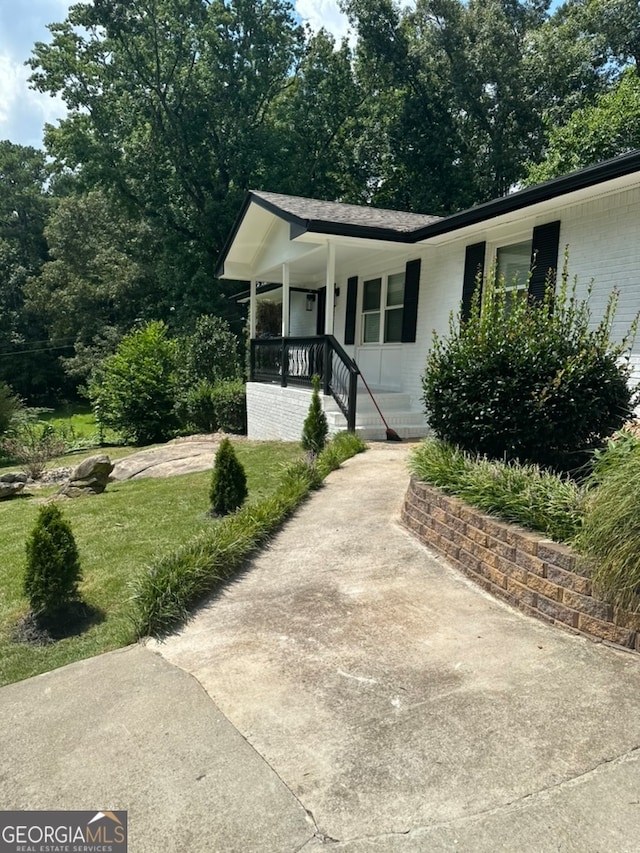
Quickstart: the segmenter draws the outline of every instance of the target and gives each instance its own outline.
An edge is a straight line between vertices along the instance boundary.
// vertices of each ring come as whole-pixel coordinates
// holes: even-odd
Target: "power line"
[[[70,347],[70,344],[61,345],[52,347],[39,348],[28,350],[23,350],[12,352],[0,352],[0,358],[20,356],[24,354],[28,354],[50,352]]]

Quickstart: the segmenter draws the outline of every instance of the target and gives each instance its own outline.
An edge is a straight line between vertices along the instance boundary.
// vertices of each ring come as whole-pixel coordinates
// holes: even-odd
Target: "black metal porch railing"
[[[298,337],[255,339],[250,341],[250,380],[256,382],[277,383],[285,387],[289,385],[312,387],[312,377],[317,374],[320,378],[324,394],[331,395],[346,418],[348,431],[355,430],[358,367],[332,335],[314,337]]]

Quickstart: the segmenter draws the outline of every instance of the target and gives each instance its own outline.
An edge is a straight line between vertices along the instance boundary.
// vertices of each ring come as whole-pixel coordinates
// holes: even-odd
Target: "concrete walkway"
[[[536,622],[491,599],[427,551],[396,523],[406,483],[406,445],[382,444],[348,462],[307,502],[248,570],[197,614],[184,630],[166,640],[105,655],[0,690],[0,808],[127,808],[132,851],[204,851],[274,853],[327,849],[352,853],[459,851],[574,851],[582,853],[636,853],[640,836],[640,658]]]

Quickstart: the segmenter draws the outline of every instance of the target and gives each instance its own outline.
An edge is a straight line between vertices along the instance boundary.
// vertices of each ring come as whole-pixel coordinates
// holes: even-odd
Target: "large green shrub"
[[[240,379],[235,381],[221,382],[214,386],[211,396],[215,416],[216,430],[233,433],[245,433],[247,420],[246,407],[246,386]]]
[[[175,399],[175,343],[168,338],[166,325],[161,322],[153,321],[123,337],[115,354],[106,359],[90,384],[90,395],[98,423],[103,427],[109,427],[121,432],[125,438],[141,445],[164,440],[170,437],[177,425],[174,409]]]
[[[221,442],[216,454],[210,492],[210,496],[212,512],[218,515],[225,515],[238,509],[244,502],[248,494],[246,474],[242,465],[237,458],[231,441],[227,437]]]
[[[186,426],[204,432],[215,432],[219,430],[232,433],[244,433],[246,429],[246,391],[244,383],[240,380],[221,382],[214,384],[207,380],[200,380],[197,385],[187,391],[183,398],[183,419]]]
[[[631,415],[633,395],[629,387],[628,339],[618,345],[610,340],[617,297],[613,292],[602,320],[596,327],[592,326],[588,300],[581,301],[576,298],[576,282],[569,284],[565,265],[558,293],[548,286],[543,300],[522,298],[512,301],[507,298],[504,281],[496,281],[495,271],[488,276],[481,303],[476,299],[468,321],[451,318],[448,338],[435,336],[423,380],[424,399],[429,423],[437,437],[469,451],[495,458],[518,459],[567,470],[578,468],[590,451],[598,447]]]
[[[238,338],[231,330],[227,321],[214,315],[201,315],[196,321],[193,333],[179,339],[177,345],[177,369],[181,388],[194,388],[202,379],[214,384],[221,382],[238,379],[242,374]]]
[[[32,612],[37,616],[44,619],[54,617],[78,599],[77,585],[81,578],[81,572],[78,551],[70,525],[63,517],[59,508],[54,503],[41,507],[33,530],[26,544],[27,564],[24,585],[25,593],[29,599]]]
[[[301,441],[303,449],[316,457],[324,448],[327,440],[328,432],[328,422],[319,396],[320,380],[318,376],[314,375],[312,379],[313,385],[313,391],[308,413],[304,421]]]
[[[574,543],[590,568],[594,584],[601,595],[613,604],[626,609],[640,610],[640,441],[634,436],[627,434],[617,437],[598,458],[588,485],[592,486],[585,502],[583,521]]]

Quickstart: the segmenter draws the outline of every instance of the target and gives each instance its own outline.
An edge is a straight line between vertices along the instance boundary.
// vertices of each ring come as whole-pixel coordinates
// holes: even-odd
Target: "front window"
[[[499,280],[503,279],[506,292],[507,308],[511,305],[520,293],[526,293],[528,287],[531,262],[532,241],[530,240],[497,248],[496,258],[497,276]]]
[[[363,287],[362,320],[362,343],[399,343],[402,339],[402,325],[405,283],[405,273],[398,273],[365,281]]]

